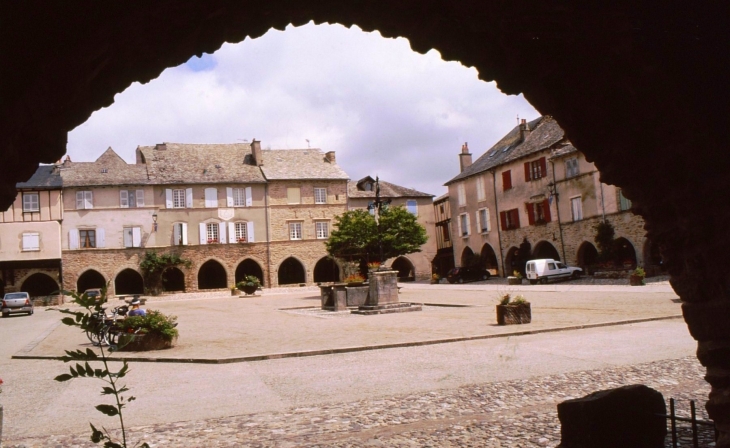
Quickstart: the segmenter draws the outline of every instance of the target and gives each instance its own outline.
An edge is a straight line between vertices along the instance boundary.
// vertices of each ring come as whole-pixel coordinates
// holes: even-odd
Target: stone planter
[[[121,334],[119,340],[120,351],[146,351],[167,349],[173,347],[177,339],[169,340],[155,334],[127,335]]]
[[[525,324],[531,323],[531,307],[530,303],[526,303],[522,304],[496,305],[497,321],[498,325]]]
[[[239,293],[240,292],[236,289],[231,289],[231,295],[234,296],[238,295]]]
[[[630,284],[632,286],[643,286],[644,284],[644,276],[636,275],[633,274],[629,276]]]
[[[243,288],[243,292],[247,295],[251,295],[255,294],[255,293],[258,288],[258,286],[256,285],[244,285]]]
[[[518,277],[510,276],[508,278],[508,284],[511,285],[521,285],[523,279]]]

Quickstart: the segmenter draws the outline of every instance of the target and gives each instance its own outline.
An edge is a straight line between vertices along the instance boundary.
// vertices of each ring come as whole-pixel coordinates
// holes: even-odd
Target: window
[[[174,223],[173,226],[173,245],[187,245],[188,243],[187,227],[187,223]]]
[[[326,188],[314,188],[314,196],[315,204],[325,204],[327,201],[327,192]]]
[[[206,223],[206,236],[208,244],[217,243],[219,242],[219,223]]]
[[[234,225],[234,230],[235,234],[236,242],[242,243],[247,242],[247,222],[236,222]]]
[[[23,193],[22,197],[23,203],[23,212],[35,212],[39,211],[39,193]]]
[[[547,174],[546,158],[543,157],[539,159],[531,162],[525,162],[524,166],[525,172],[525,180],[528,181],[539,179],[546,176]]]
[[[579,195],[579,197],[570,198],[571,204],[572,215],[573,221],[578,221],[583,219],[582,210],[582,199]]]
[[[22,251],[40,251],[39,242],[39,233],[23,233],[22,238]]]
[[[185,189],[172,189],[172,208],[185,208],[186,202],[186,193]]]
[[[300,188],[298,187],[294,187],[296,188],[287,188],[287,203],[290,204],[300,204],[301,202]]]
[[[479,176],[476,180],[477,192],[477,200],[480,201],[485,201],[486,197],[485,186],[484,178],[483,176]]]
[[[96,230],[79,230],[79,242],[81,248],[93,248],[97,247],[96,242]]]
[[[566,178],[576,177],[579,173],[578,159],[576,158],[571,158],[566,160]]]
[[[289,228],[290,240],[301,240],[302,238],[302,223],[300,222],[290,222],[289,224]]]
[[[216,188],[205,188],[204,192],[205,196],[205,208],[218,208],[218,197]]]
[[[477,211],[477,226],[481,233],[486,233],[491,230],[490,217],[489,210],[486,208],[482,208]]]
[[[459,216],[459,232],[460,236],[465,237],[470,235],[470,222],[469,215],[465,213]]]
[[[549,201],[550,200],[546,199],[542,201],[534,203],[527,203],[526,206],[528,218],[528,222],[530,225],[539,224],[544,224],[551,221],[550,206]]]
[[[518,209],[509,210],[500,212],[500,219],[503,230],[508,230],[520,228],[519,215]]]
[[[93,209],[93,196],[92,191],[76,191],[76,209]]]
[[[328,225],[329,223],[325,221],[317,221],[319,222],[315,222],[315,226],[316,234],[317,239],[327,239],[329,236]]]
[[[462,183],[458,185],[458,202],[459,206],[462,206],[466,204],[465,189],[465,187],[463,183]]]
[[[623,211],[630,210],[632,206],[632,202],[624,196],[622,190],[618,189],[619,203],[619,210]]]
[[[120,190],[120,206],[123,208],[129,208],[144,207],[144,190]]]
[[[506,191],[512,188],[511,171],[512,170],[508,170],[503,172],[502,173],[503,192],[504,191]]]
[[[141,227],[124,227],[123,230],[123,237],[124,247],[141,247]]]
[[[233,188],[232,190],[233,206],[241,207],[246,205],[245,198],[245,189],[243,188]]]
[[[417,201],[415,200],[407,200],[406,204],[406,208],[408,212],[414,215],[418,215]]]

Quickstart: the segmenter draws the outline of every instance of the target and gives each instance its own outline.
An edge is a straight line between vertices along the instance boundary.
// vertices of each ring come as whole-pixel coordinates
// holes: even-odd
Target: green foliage
[[[130,390],[124,385],[119,385],[120,380],[130,371],[126,360],[118,371],[110,371],[106,354],[102,345],[100,345],[100,355],[89,348],[85,350],[65,351],[66,355],[61,358],[65,363],[74,362],[73,366],[69,367],[69,373],[59,375],[54,378],[56,381],[63,382],[78,378],[95,378],[107,384],[102,387],[101,395],[114,397],[114,404],[103,403],[94,407],[105,415],[118,418],[121,425],[122,441],[115,441],[106,429],[98,430],[94,425],[90,424],[92,432],[90,439],[95,443],[103,443],[104,448],[127,448],[127,442],[122,410],[129,402],[134,401],[136,397],[121,395]],[[101,290],[101,299],[88,297],[85,293],[80,295],[74,291],[64,291],[64,295],[71,295],[73,303],[77,304],[82,310],[59,309],[58,311],[69,316],[62,319],[63,324],[79,328],[83,332],[94,330],[95,320],[91,318],[92,314],[102,312],[102,305],[106,300],[106,286]],[[148,443],[142,443],[141,448],[149,448]],[[102,366],[93,366],[89,363],[99,363],[100,361]]]
[[[140,268],[143,274],[146,286],[150,293],[157,296],[162,290],[162,277],[165,270],[170,267],[183,266],[186,268],[190,268],[192,264],[190,260],[184,259],[177,254],[159,254],[153,251],[147,251],[143,259],[140,263]]]
[[[498,297],[499,303],[501,305],[506,305],[510,303],[511,299],[511,295],[508,293],[504,293]]]
[[[168,316],[156,310],[148,310],[144,316],[129,316],[123,320],[118,322],[119,327],[123,333],[133,332],[139,329],[138,334],[146,334],[158,336],[167,341],[171,341],[178,336],[178,331],[176,327],[177,316]]]
[[[381,261],[378,243],[378,226],[373,216],[365,210],[350,210],[335,218],[335,229],[331,232],[330,237],[326,244],[326,249],[330,255],[341,259],[350,260]],[[426,230],[417,221],[416,216],[409,212],[403,206],[385,208],[380,215],[380,230],[384,259],[392,258],[411,253],[420,251],[420,247],[427,242]]]
[[[646,276],[646,274],[645,270],[641,267],[637,267],[633,272],[633,275],[644,277]]]
[[[499,304],[504,306],[505,305],[522,305],[528,303],[526,299],[523,295],[517,295],[513,298],[509,293],[504,293],[498,296]]]
[[[594,226],[595,234],[594,240],[597,245],[599,253],[599,261],[612,261],[615,256],[615,231],[613,225],[608,221],[601,221]]]
[[[236,286],[239,290],[243,290],[245,285],[246,286],[253,287],[253,286],[260,287],[261,285],[259,278],[255,276],[251,275],[245,275],[243,280],[237,283]]]

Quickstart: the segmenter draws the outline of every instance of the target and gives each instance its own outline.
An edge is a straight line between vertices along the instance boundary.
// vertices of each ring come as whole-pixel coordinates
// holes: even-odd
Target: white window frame
[[[141,227],[136,227],[131,226],[129,227],[123,227],[123,244],[125,248],[137,247],[141,247]]]
[[[247,233],[247,222],[234,222],[234,229],[235,241],[241,243],[248,242]]]
[[[327,202],[327,189],[322,187],[315,187],[314,190],[314,200],[315,204],[326,204]]]
[[[484,177],[482,176],[478,176],[476,180],[477,194],[477,202],[481,202],[486,200],[486,194]]]
[[[288,223],[289,235],[289,240],[302,240],[302,227],[303,221],[297,221]]]
[[[471,235],[470,228],[470,217],[468,213],[463,213],[459,215],[458,228],[460,237],[467,237]]]
[[[172,208],[186,208],[186,189],[172,189]]]
[[[219,223],[205,223],[206,229],[206,240],[208,244],[214,243],[218,243],[220,240],[220,231],[219,233],[220,228]]]
[[[29,192],[27,193],[22,193],[22,206],[23,212],[40,212],[40,207],[39,198],[40,196],[38,192]]]
[[[483,234],[491,231],[490,213],[488,208],[482,208],[478,209],[476,214],[477,224],[478,231]]]
[[[120,208],[138,208],[144,206],[144,190],[120,190]]]
[[[315,221],[315,233],[317,239],[325,239],[329,238],[329,221]]]
[[[93,192],[88,190],[76,191],[76,209],[93,209]]]
[[[26,252],[27,251],[40,251],[40,233],[36,232],[26,232],[22,234],[22,251]]]
[[[573,221],[579,221],[583,219],[582,202],[582,196],[577,196],[575,197],[571,197],[570,200],[571,206],[571,210]]]
[[[231,206],[236,207],[242,207],[246,206],[246,188],[232,188],[232,202]]]
[[[406,203],[406,207],[407,211],[416,216],[418,216],[418,205],[416,200],[407,200]]]
[[[579,159],[576,157],[566,159],[565,164],[566,174],[566,178],[571,178],[576,176],[580,174],[578,160]]]
[[[184,245],[188,245],[188,234],[187,223],[182,222],[178,223],[173,223],[173,246]]]
[[[460,183],[457,187],[458,193],[458,206],[462,206],[466,205],[466,196],[465,187],[464,183]]]

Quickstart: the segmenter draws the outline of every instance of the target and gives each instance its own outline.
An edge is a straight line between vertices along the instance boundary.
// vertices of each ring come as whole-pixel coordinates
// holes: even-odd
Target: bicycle
[[[86,332],[86,336],[94,346],[99,346],[103,344],[108,345],[116,345],[116,336],[111,336],[110,329],[116,326],[116,323],[120,316],[125,317],[129,309],[127,305],[114,307],[111,314],[107,314],[105,308],[98,312],[91,314]]]

